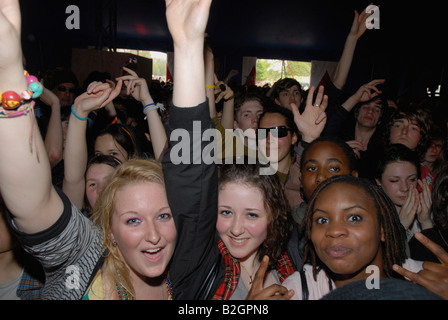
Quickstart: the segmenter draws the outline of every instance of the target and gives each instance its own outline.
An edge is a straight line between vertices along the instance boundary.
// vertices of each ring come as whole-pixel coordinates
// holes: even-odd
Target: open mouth
[[[150,249],[143,251],[143,254],[146,259],[152,262],[158,261],[162,256],[163,252],[163,248],[153,248],[155,249]]]

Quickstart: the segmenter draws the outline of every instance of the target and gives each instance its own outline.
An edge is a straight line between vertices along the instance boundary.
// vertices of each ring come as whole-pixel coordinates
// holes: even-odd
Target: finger
[[[128,80],[132,80],[136,78],[136,76],[130,75],[124,75],[126,76],[122,76],[115,79],[119,80],[117,79]]]
[[[298,125],[298,121],[299,121],[301,115],[296,104],[294,103],[289,104],[291,105],[291,109],[293,113],[295,123],[297,124],[295,125]]]
[[[395,271],[404,277],[408,279],[413,282],[418,283],[424,285],[420,282],[424,281],[424,278],[418,275],[418,274],[408,270],[396,264],[393,265],[393,270]]]
[[[215,103],[219,103],[217,102],[221,101],[221,99],[225,96],[225,92],[221,92],[218,96],[215,101]]]
[[[324,90],[324,86],[320,86],[318,89],[318,91],[315,101],[314,105],[316,105],[321,106],[323,98]]]
[[[265,289],[268,296],[270,300],[290,300],[294,294],[294,290],[289,290],[285,287],[278,284],[274,284]]]
[[[109,84],[100,82],[97,82],[91,89],[90,93],[93,94],[95,94],[101,91],[103,91],[109,89],[111,89],[110,88]]]
[[[90,94],[91,93],[93,88],[99,84],[97,83],[101,83],[100,82],[94,81],[92,82],[91,82],[88,86],[86,90],[86,92]]]
[[[314,86],[311,86],[309,90],[309,92],[307,98],[306,105],[309,106],[309,105],[313,105],[313,100],[314,96],[315,88]]]
[[[115,83],[113,81],[106,79],[106,84],[107,82],[112,89],[115,88]]]
[[[120,79],[117,83],[117,84],[114,89],[109,92],[109,95],[108,95],[106,100],[101,104],[101,107],[103,107],[105,106],[112,101],[120,94],[122,85],[122,80]]]
[[[136,76],[134,77],[138,77],[137,73],[133,70],[125,67],[123,66],[122,68],[131,75]]]
[[[328,96],[326,95],[324,95],[323,100],[320,106],[320,109],[323,111],[325,111],[328,105]]]
[[[251,289],[253,288],[256,289],[262,290],[266,272],[268,267],[269,259],[267,256],[264,256],[256,273],[254,279]]]
[[[448,266],[448,253],[439,245],[432,241],[421,233],[419,232],[415,234],[415,238],[418,240],[436,256],[443,265]]]
[[[326,113],[325,112],[321,112],[323,113],[320,113],[317,119],[316,118],[315,124],[318,125],[322,123],[324,121],[326,121],[327,117]]]

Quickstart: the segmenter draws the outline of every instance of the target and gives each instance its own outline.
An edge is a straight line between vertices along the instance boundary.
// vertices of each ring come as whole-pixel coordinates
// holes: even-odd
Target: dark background
[[[207,31],[210,35],[210,43],[220,66],[218,77],[223,78],[232,69],[241,70],[242,56],[254,56],[261,58],[307,61],[315,60],[338,61],[353,20],[354,10],[363,11],[370,2],[359,0],[338,1],[262,0],[213,0]],[[21,1],[23,51],[31,74],[57,67],[71,67],[71,48],[110,47],[162,51],[172,51],[172,44],[165,18],[165,2],[161,0],[58,0],[46,0],[32,1]],[[440,1],[389,1],[375,1],[380,7],[380,30],[368,30],[358,43],[346,88],[350,92],[372,79],[387,78],[387,83],[383,89],[393,98],[410,91],[417,95],[424,94],[427,87],[435,87],[442,83],[442,95],[447,84],[446,68],[447,64],[447,14]],[[80,30],[69,30],[64,26],[67,18],[66,7],[73,4],[80,8]]]

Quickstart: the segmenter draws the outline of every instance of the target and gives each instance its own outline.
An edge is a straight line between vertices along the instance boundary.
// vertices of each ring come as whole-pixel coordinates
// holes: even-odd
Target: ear
[[[294,145],[296,144],[298,140],[298,136],[297,133],[293,133],[292,140],[291,144]]]
[[[357,170],[353,170],[352,172],[352,176],[356,178],[358,178],[359,177],[358,172]]]
[[[380,187],[381,187],[381,183],[379,179],[375,178],[376,184]]]
[[[276,98],[275,97],[274,101],[277,105],[281,105],[280,101]]]
[[[239,126],[236,120],[234,120],[233,130],[234,129],[235,130],[239,128]]]
[[[384,242],[386,241],[384,232],[384,228],[382,227],[381,226],[380,233],[380,239],[383,243]]]

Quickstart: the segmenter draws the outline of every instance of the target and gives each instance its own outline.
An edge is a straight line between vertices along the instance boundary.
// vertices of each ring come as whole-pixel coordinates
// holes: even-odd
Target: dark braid
[[[357,178],[350,175],[339,175],[327,179],[318,185],[311,198],[302,224],[305,241],[303,263],[310,263],[313,267],[313,275],[315,280],[317,280],[317,274],[324,266],[316,254],[311,239],[311,231],[312,227],[314,206],[317,198],[324,189],[335,183],[343,183],[359,187],[363,189],[369,197],[373,198],[377,211],[377,217],[380,228],[383,228],[385,240],[382,244],[382,249],[383,269],[385,277],[389,278],[394,277],[402,277],[395,273],[392,268],[393,264],[402,265],[407,257],[405,248],[406,234],[404,228],[401,224],[397,213],[395,207],[383,190],[369,180],[362,178]]]

